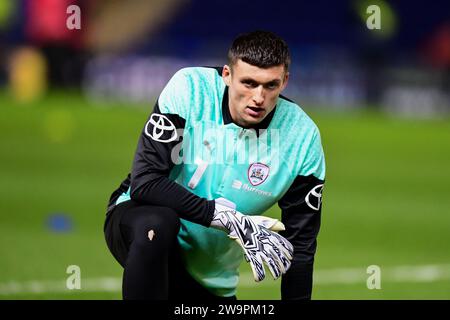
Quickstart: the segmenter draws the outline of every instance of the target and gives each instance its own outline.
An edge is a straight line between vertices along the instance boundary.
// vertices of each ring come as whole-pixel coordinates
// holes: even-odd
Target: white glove
[[[246,216],[234,209],[234,205],[225,199],[221,198],[215,200],[215,214],[210,226],[227,232],[229,237],[237,242],[243,249],[245,258],[250,264],[255,281],[262,281],[265,277],[265,271],[263,261],[267,265],[274,279],[277,279],[289,269],[293,255],[293,247],[291,243],[283,237],[271,230],[277,231],[284,230],[284,225],[279,221],[272,218],[261,216]]]

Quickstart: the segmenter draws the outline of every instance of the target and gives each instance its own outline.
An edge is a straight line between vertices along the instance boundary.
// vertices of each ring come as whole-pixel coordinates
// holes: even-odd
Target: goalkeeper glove
[[[234,204],[225,199],[221,198],[215,200],[215,208],[214,217],[210,226],[227,232],[229,237],[237,242],[243,249],[245,258],[250,264],[255,281],[262,281],[265,277],[265,270],[263,264],[265,262],[275,280],[289,269],[293,255],[293,246],[288,240],[273,231],[277,231],[284,230],[284,225],[278,220],[262,216],[246,216],[234,209]]]

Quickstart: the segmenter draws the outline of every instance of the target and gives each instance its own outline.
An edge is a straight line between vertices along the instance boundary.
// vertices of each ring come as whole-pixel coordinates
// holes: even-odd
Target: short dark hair
[[[238,59],[255,66],[262,68],[267,68],[280,65],[284,65],[286,72],[289,68],[290,62],[290,55],[287,43],[277,35],[271,32],[258,30],[240,35],[234,40],[228,52],[228,61],[231,66],[235,64]]]

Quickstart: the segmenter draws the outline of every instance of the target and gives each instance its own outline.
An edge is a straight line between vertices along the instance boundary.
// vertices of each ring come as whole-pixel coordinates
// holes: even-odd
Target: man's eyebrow
[[[281,82],[281,80],[279,79],[274,79],[264,83],[261,83],[252,78],[248,77],[245,77],[239,80],[242,82],[254,82],[254,83],[266,85],[271,84],[277,84]]]

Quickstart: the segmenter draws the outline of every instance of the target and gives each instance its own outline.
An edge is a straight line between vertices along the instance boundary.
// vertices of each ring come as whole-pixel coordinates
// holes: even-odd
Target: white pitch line
[[[66,280],[50,281],[33,281],[21,282],[11,281],[0,284],[0,295],[4,296],[18,294],[62,293],[93,292],[121,292],[122,282],[121,278],[105,277],[101,278],[91,278],[85,279],[81,278],[81,289],[69,290],[66,286]],[[381,267],[381,282],[432,282],[446,280],[450,280],[450,265],[444,265],[399,266],[389,267]],[[370,275],[366,273],[366,267],[360,268],[344,268],[324,270],[316,270],[314,273],[314,285],[359,284],[357,283],[365,284],[367,279]],[[246,272],[241,274],[239,286],[250,287],[272,286],[274,281],[270,279],[270,273],[267,279],[259,283],[255,282],[251,273]]]
[[[446,264],[444,265],[431,265],[409,266],[380,267],[381,273],[381,282],[431,282],[445,280],[450,280],[450,264]],[[314,285],[356,284],[360,283],[365,284],[370,274],[367,273],[367,267],[363,268],[344,268],[325,270],[318,270],[314,271]],[[247,287],[264,285],[271,285],[274,283],[269,279],[264,281],[260,283],[256,283],[250,273],[243,274],[242,274],[239,285]],[[266,275],[270,278],[271,275],[266,273]]]
[[[41,293],[55,293],[98,292],[121,292],[122,282],[120,278],[105,277],[103,278],[93,278],[85,279],[81,278],[81,288],[71,290],[66,287],[66,280],[52,281],[36,281],[18,282],[12,281],[0,284],[0,295],[24,294]]]

